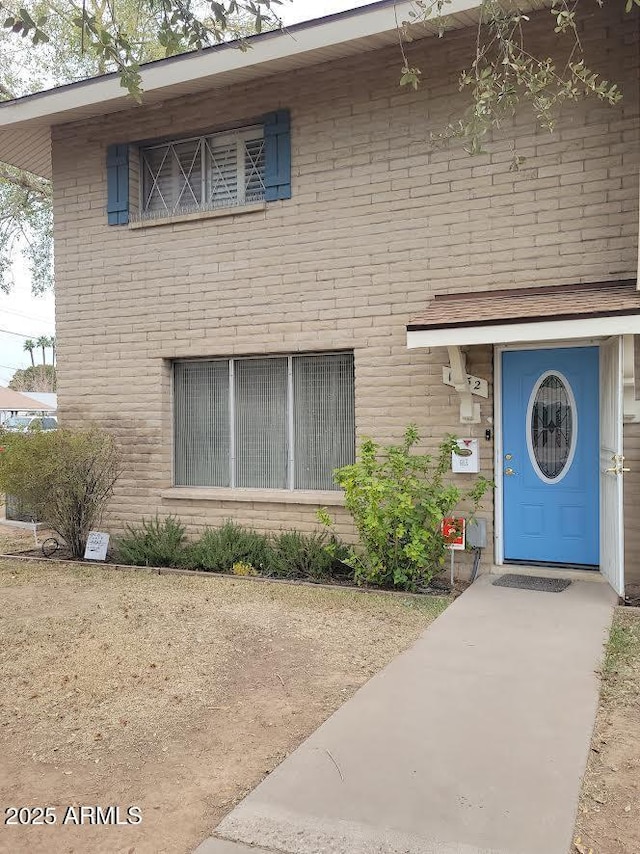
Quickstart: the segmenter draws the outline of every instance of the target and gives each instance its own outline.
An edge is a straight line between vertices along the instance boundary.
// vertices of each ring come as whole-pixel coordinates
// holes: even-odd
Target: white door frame
[[[623,481],[624,463],[624,388],[623,384],[624,366],[623,337],[614,336],[603,343],[601,348],[600,371],[600,446],[599,450],[600,486],[600,571],[617,594],[624,596],[624,485]],[[608,415],[613,410],[617,415],[612,421]]]
[[[495,483],[494,504],[494,563],[498,566],[504,565],[503,496],[503,480],[502,476],[503,454],[502,415],[502,352],[514,350],[553,349],[565,347],[570,348],[600,346],[605,339],[601,338],[565,340],[494,345],[494,479]]]

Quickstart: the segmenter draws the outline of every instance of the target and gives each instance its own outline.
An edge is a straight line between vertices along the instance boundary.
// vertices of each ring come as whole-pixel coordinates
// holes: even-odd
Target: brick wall
[[[159,497],[171,484],[170,360],[174,358],[353,349],[355,354],[357,431],[386,441],[398,438],[409,421],[416,422],[430,447],[449,431],[480,436],[484,472],[492,477],[492,443],[484,438],[493,410],[492,398],[482,402],[482,424],[461,428],[455,392],[440,382],[445,350],[407,351],[404,325],[434,293],[625,278],[636,275],[638,224],[638,170],[637,37],[612,11],[593,9],[584,41],[588,54],[625,88],[625,101],[615,109],[592,100],[565,110],[553,135],[539,131],[525,109],[496,137],[489,154],[471,159],[458,144],[445,151],[432,150],[428,137],[467,104],[456,88],[459,73],[472,57],[475,32],[459,31],[410,45],[410,61],[422,66],[427,83],[417,92],[398,88],[400,60],[397,49],[390,48],[205,95],[168,102],[55,129],[53,145],[60,417],[69,425],[95,421],[118,433],[127,467],[112,504],[109,523],[114,529],[143,515],[179,513],[193,530],[229,517],[263,528],[313,528],[315,508],[277,501],[180,500]],[[106,145],[238,125],[277,108],[290,108],[292,124],[293,199],[269,204],[263,212],[139,229],[106,226]],[[469,352],[469,371],[492,380],[492,349],[478,347]],[[536,24],[542,46],[550,28],[546,11]],[[510,172],[513,138],[525,165]],[[341,529],[347,533],[348,522],[338,507]],[[640,499],[640,480],[632,495]]]

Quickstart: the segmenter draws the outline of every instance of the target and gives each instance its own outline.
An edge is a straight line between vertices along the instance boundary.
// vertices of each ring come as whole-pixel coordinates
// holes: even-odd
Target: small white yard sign
[[[102,561],[106,560],[109,541],[109,534],[95,531],[91,531],[88,536],[84,557],[87,560],[91,560]]]

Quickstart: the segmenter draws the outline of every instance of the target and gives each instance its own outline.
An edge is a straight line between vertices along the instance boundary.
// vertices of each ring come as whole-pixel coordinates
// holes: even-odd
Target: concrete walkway
[[[598,671],[615,600],[607,584],[575,580],[564,593],[551,593],[495,587],[485,575],[460,597],[411,647],[366,684],[223,820],[212,837],[199,847],[196,854],[245,854],[265,851],[292,854],[538,854],[567,854],[598,700]]]

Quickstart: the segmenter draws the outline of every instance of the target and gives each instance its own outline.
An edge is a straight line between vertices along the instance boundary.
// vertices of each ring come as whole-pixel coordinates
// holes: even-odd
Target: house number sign
[[[488,384],[487,380],[467,374],[467,378],[471,393],[484,398],[488,398]],[[451,376],[451,366],[443,366],[443,371],[442,380],[444,385],[455,386]]]

